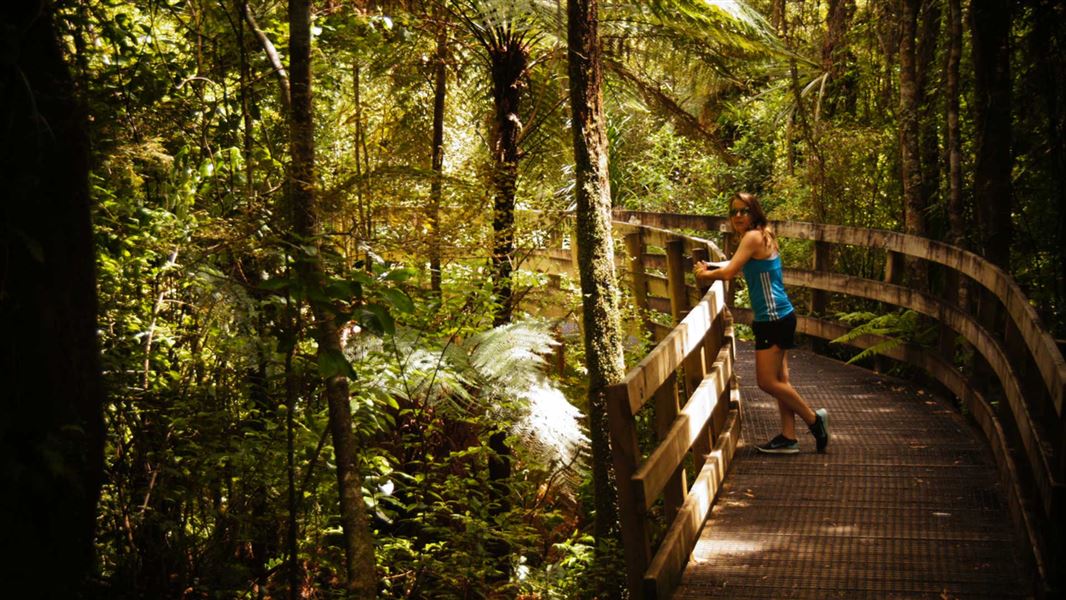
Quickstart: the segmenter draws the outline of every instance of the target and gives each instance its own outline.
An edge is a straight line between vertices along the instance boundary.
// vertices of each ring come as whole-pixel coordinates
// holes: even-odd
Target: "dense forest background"
[[[542,277],[521,268],[529,248],[562,231],[563,215],[577,206],[568,29],[575,17],[563,0],[376,2],[329,0],[57,0],[10,3],[2,9],[5,47],[0,66],[0,157],[5,189],[0,276],[5,418],[1,427],[5,548],[14,588],[41,597],[161,598],[492,597],[565,598],[612,594],[610,505],[596,489],[596,435],[584,342],[574,327],[535,317]],[[772,218],[898,230],[948,241],[986,256],[1014,275],[1057,338],[1066,337],[1066,8],[1052,0],[753,0],[656,0],[599,6],[603,109],[610,201],[617,208],[720,215],[737,189],[759,193]],[[833,257],[878,277],[881,266],[858,253]],[[582,314],[574,280],[562,304],[573,316]],[[631,363],[647,349],[640,340],[628,340],[625,359]],[[877,307],[831,304],[830,312],[852,313]],[[908,285],[925,287],[925,273],[908,272]]]

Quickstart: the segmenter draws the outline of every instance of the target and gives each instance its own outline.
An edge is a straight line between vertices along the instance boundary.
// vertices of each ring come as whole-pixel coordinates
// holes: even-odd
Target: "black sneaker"
[[[816,441],[816,448],[818,452],[824,452],[829,442],[828,417],[827,409],[822,408],[815,411],[816,417],[815,423],[809,426],[810,431]]]
[[[756,446],[757,450],[764,453],[775,454],[794,454],[799,452],[798,441],[786,437],[781,433],[766,443]]]

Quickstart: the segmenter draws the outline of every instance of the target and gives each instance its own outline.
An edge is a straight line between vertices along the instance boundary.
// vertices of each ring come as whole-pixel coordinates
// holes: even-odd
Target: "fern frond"
[[[544,379],[543,370],[546,364],[545,355],[549,353],[556,344],[546,324],[530,320],[507,324],[478,334],[468,344],[471,367],[474,371],[480,384],[491,391],[495,395],[503,397],[515,397],[538,384]]]
[[[895,338],[889,338],[862,351],[858,354],[847,361],[847,364],[852,364],[873,356],[886,353],[892,349],[903,345],[903,341]]]

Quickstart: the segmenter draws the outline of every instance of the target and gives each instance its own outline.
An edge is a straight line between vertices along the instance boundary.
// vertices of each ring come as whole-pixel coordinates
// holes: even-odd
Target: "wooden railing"
[[[643,316],[643,325],[659,344],[617,384],[608,388],[608,413],[629,588],[632,597],[668,598],[676,586],[733,456],[739,435],[741,407],[733,368],[735,351],[725,283],[718,282],[703,293],[685,280],[693,259],[725,258],[718,246],[706,240],[640,225],[615,222],[613,231],[624,239],[625,253],[620,255],[617,266]],[[571,249],[542,249],[530,257],[525,267],[548,273],[575,272],[576,257]],[[667,327],[650,318],[651,309],[671,315],[676,326]],[[648,431],[641,431],[644,410],[655,413]],[[641,439],[654,448],[642,453]],[[694,474],[691,486],[686,467]]]
[[[785,286],[810,290],[812,315],[798,315],[798,332],[815,337],[835,340],[850,328],[823,316],[831,294],[840,294],[913,310],[937,322],[941,341],[934,349],[908,344],[883,349],[884,338],[867,334],[847,343],[861,349],[882,345],[881,354],[923,370],[957,397],[989,440],[1015,521],[1026,536],[1037,578],[1046,596],[1062,592],[1066,549],[1066,424],[1062,408],[1066,394],[1066,361],[1028,300],[1010,276],[977,255],[943,243],[889,231],[795,222],[772,223],[778,237],[813,242],[811,265],[785,265]],[[750,324],[751,310],[732,307],[730,289],[718,282],[704,295],[685,280],[693,259],[725,257],[713,240],[677,234],[678,229],[717,238],[728,254],[735,243],[727,220],[722,217],[614,211],[614,229],[627,250],[617,264],[657,346],[610,391],[609,412],[630,590],[634,597],[668,597],[676,585],[736,446],[741,411],[734,384],[732,319]],[[878,280],[828,270],[836,246],[860,247],[865,254],[884,254],[884,277]],[[533,254],[525,267],[556,273],[576,273],[576,251],[572,246],[566,250],[542,249]],[[919,260],[939,283],[936,295],[900,285],[905,257]],[[966,376],[956,363],[956,340],[962,338],[976,356]],[[639,431],[640,412],[653,404],[655,421],[652,433]],[[692,486],[686,485],[685,455],[691,455],[698,474]],[[673,329],[647,317],[653,311],[672,315]],[[637,440],[653,437],[656,447],[643,454]],[[665,535],[655,535],[660,516],[665,518]],[[966,302],[959,302],[959,288],[968,290]]]
[[[814,241],[813,269],[788,264],[784,274],[784,284],[813,290],[812,304],[816,311],[824,310],[827,293],[843,294],[910,309],[938,321],[941,342],[936,349],[905,345],[884,351],[890,357],[922,369],[958,397],[988,438],[1009,496],[1012,514],[1027,536],[1037,574],[1045,590],[1062,590],[1066,520],[1066,430],[1062,404],[1066,393],[1066,361],[1018,285],[1000,269],[977,255],[943,243],[889,231],[782,221],[772,225],[779,237]],[[727,219],[718,217],[615,211],[614,220],[667,230],[679,229],[723,235],[722,245],[729,248],[732,242]],[[856,246],[885,253],[885,280],[874,280],[825,270],[833,245]],[[927,269],[939,271],[941,293],[936,295],[898,285],[903,256],[924,261]],[[799,332],[824,339],[835,339],[849,330],[837,322],[812,316],[799,317]],[[978,357],[970,378],[955,365],[955,338],[964,338]],[[863,336],[848,343],[866,349],[885,340],[874,336]],[[959,305],[956,292],[963,284],[970,292],[966,306]],[[751,310],[733,309],[738,322],[751,322]],[[989,401],[1002,398],[998,409]]]

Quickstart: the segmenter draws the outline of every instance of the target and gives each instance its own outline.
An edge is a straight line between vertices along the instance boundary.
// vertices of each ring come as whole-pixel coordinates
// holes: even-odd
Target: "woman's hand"
[[[711,279],[710,274],[712,270],[710,265],[705,261],[695,261],[693,265],[693,272],[697,283],[708,283]]]

